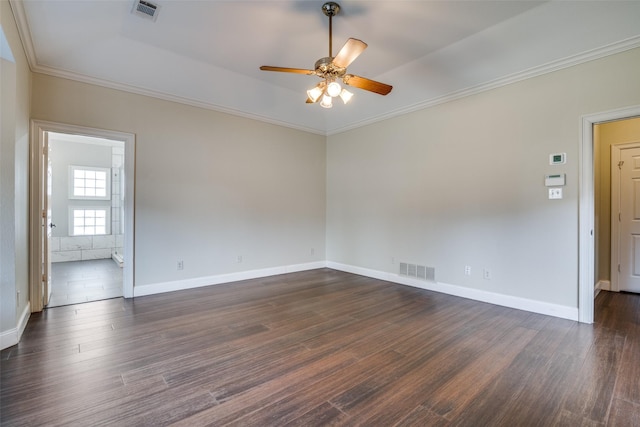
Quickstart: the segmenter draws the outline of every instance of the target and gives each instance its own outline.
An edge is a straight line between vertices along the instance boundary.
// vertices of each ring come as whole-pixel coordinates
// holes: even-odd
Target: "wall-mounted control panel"
[[[548,199],[563,199],[563,189],[562,187],[566,185],[566,173],[558,173],[554,174],[545,175],[545,179],[544,182],[546,187],[548,187]],[[549,155],[549,165],[561,165],[566,164],[566,153],[554,153]]]
[[[549,159],[549,161],[550,165],[554,165],[565,164],[566,162],[566,153],[556,153],[554,154],[550,154]]]
[[[545,186],[550,187],[560,186],[564,186],[566,183],[566,174],[553,174],[551,175],[546,175],[545,178]]]

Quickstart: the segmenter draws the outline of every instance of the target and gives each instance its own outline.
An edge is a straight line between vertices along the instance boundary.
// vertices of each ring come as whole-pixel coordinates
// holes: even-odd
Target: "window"
[[[79,166],[70,166],[69,173],[69,199],[76,199],[101,200],[110,200],[110,170],[107,168],[99,168]]]
[[[109,225],[110,223],[109,213],[110,209],[109,207],[70,207],[70,224],[69,228],[72,236],[93,235],[105,235],[110,233]]]

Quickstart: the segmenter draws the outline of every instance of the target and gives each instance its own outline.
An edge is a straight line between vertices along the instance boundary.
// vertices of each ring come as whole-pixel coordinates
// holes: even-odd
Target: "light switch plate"
[[[562,199],[563,197],[563,195],[562,188],[549,188],[549,199]]]

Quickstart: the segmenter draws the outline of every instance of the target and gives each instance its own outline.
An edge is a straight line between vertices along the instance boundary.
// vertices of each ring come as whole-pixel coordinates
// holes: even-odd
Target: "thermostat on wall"
[[[556,153],[550,155],[549,161],[551,165],[565,164],[566,162],[566,153]]]

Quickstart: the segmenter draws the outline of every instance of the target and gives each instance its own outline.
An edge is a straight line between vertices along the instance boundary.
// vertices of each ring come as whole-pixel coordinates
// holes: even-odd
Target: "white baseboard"
[[[450,284],[426,281],[414,279],[396,274],[327,261],[326,266],[333,269],[361,275],[387,281],[434,291],[460,297],[526,311],[562,318],[571,320],[578,321],[578,308],[565,306],[496,293]]]
[[[516,309],[578,321],[578,308],[564,306],[527,299],[438,282],[431,282],[414,279],[396,274],[328,261],[318,261],[309,263],[275,267],[183,280],[143,285],[134,287],[134,296],[142,296],[188,289],[239,281],[327,267],[334,269],[377,279],[484,302]],[[25,329],[31,313],[30,304],[27,304],[20,317],[17,327],[0,333],[0,349],[5,349],[18,343]],[[610,281],[600,281],[596,286],[596,294],[601,289],[606,290],[610,289]]]
[[[30,303],[27,303],[18,321],[17,327],[0,333],[0,350],[10,347],[17,344],[20,340],[25,328],[26,328],[31,312]]]
[[[596,283],[594,290],[594,300],[602,290],[607,291],[611,291],[611,282],[607,280],[601,280]]]
[[[396,274],[328,261],[319,261],[309,263],[276,267],[203,277],[144,285],[134,287],[134,297],[149,295],[214,285],[277,275],[326,267],[334,269],[377,279],[465,298],[521,310],[578,321],[578,308],[565,306],[517,297],[480,290],[446,283],[425,281],[403,276]]]
[[[611,282],[608,280],[601,280],[597,282],[595,289],[598,291],[600,290],[611,291]]]
[[[138,286],[134,286],[134,297],[156,294],[220,284],[283,274],[322,268],[326,267],[326,261],[317,261],[308,263],[259,269],[219,275],[194,278],[183,280],[150,284]]]

